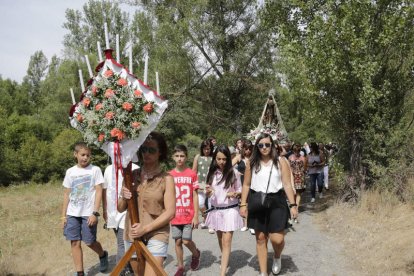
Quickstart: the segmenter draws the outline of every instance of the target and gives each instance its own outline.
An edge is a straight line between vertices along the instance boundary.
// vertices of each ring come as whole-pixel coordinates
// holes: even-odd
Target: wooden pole
[[[129,260],[134,252],[135,251],[137,255],[138,266],[143,269],[145,261],[153,268],[157,275],[164,276],[168,276],[164,269],[158,265],[156,260],[153,255],[149,252],[147,248],[144,244],[140,239],[135,239],[134,242],[130,248],[125,254],[111,273],[110,276],[118,276]],[[124,183],[125,187],[132,191],[133,196],[127,201],[128,205],[128,211],[130,218],[131,222],[131,226],[136,223],[139,223],[138,205],[136,187],[133,187],[132,182],[132,162],[130,162],[127,167],[128,168],[123,169],[124,173]]]

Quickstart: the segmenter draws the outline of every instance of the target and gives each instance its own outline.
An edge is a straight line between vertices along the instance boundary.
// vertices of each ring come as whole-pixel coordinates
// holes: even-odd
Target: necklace
[[[147,171],[143,168],[141,171],[141,176],[142,176],[144,180],[146,180],[154,178],[154,176],[155,176],[161,172],[161,169],[160,168],[156,168],[156,169],[151,171]]]

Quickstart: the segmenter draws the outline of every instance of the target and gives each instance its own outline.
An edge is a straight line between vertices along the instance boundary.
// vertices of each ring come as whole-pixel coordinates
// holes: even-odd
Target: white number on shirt
[[[187,207],[190,206],[190,199],[189,199],[191,195],[190,192],[190,187],[185,185],[184,185],[180,187],[175,186],[176,192],[176,205],[179,206]]]

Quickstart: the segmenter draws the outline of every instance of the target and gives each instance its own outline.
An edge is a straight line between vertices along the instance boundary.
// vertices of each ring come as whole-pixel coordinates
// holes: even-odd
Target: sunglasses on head
[[[141,146],[140,150],[144,155],[144,153],[148,153],[153,154],[157,152],[158,150],[157,148],[145,146]]]
[[[259,143],[258,146],[259,149],[266,148],[270,148],[271,147],[271,143]]]

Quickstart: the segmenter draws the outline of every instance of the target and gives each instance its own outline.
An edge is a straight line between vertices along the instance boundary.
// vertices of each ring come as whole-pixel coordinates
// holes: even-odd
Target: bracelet
[[[295,203],[291,203],[293,204],[289,204],[289,208],[296,207],[297,207],[297,204]]]
[[[244,207],[248,205],[245,203],[243,204],[239,204],[239,207]]]

